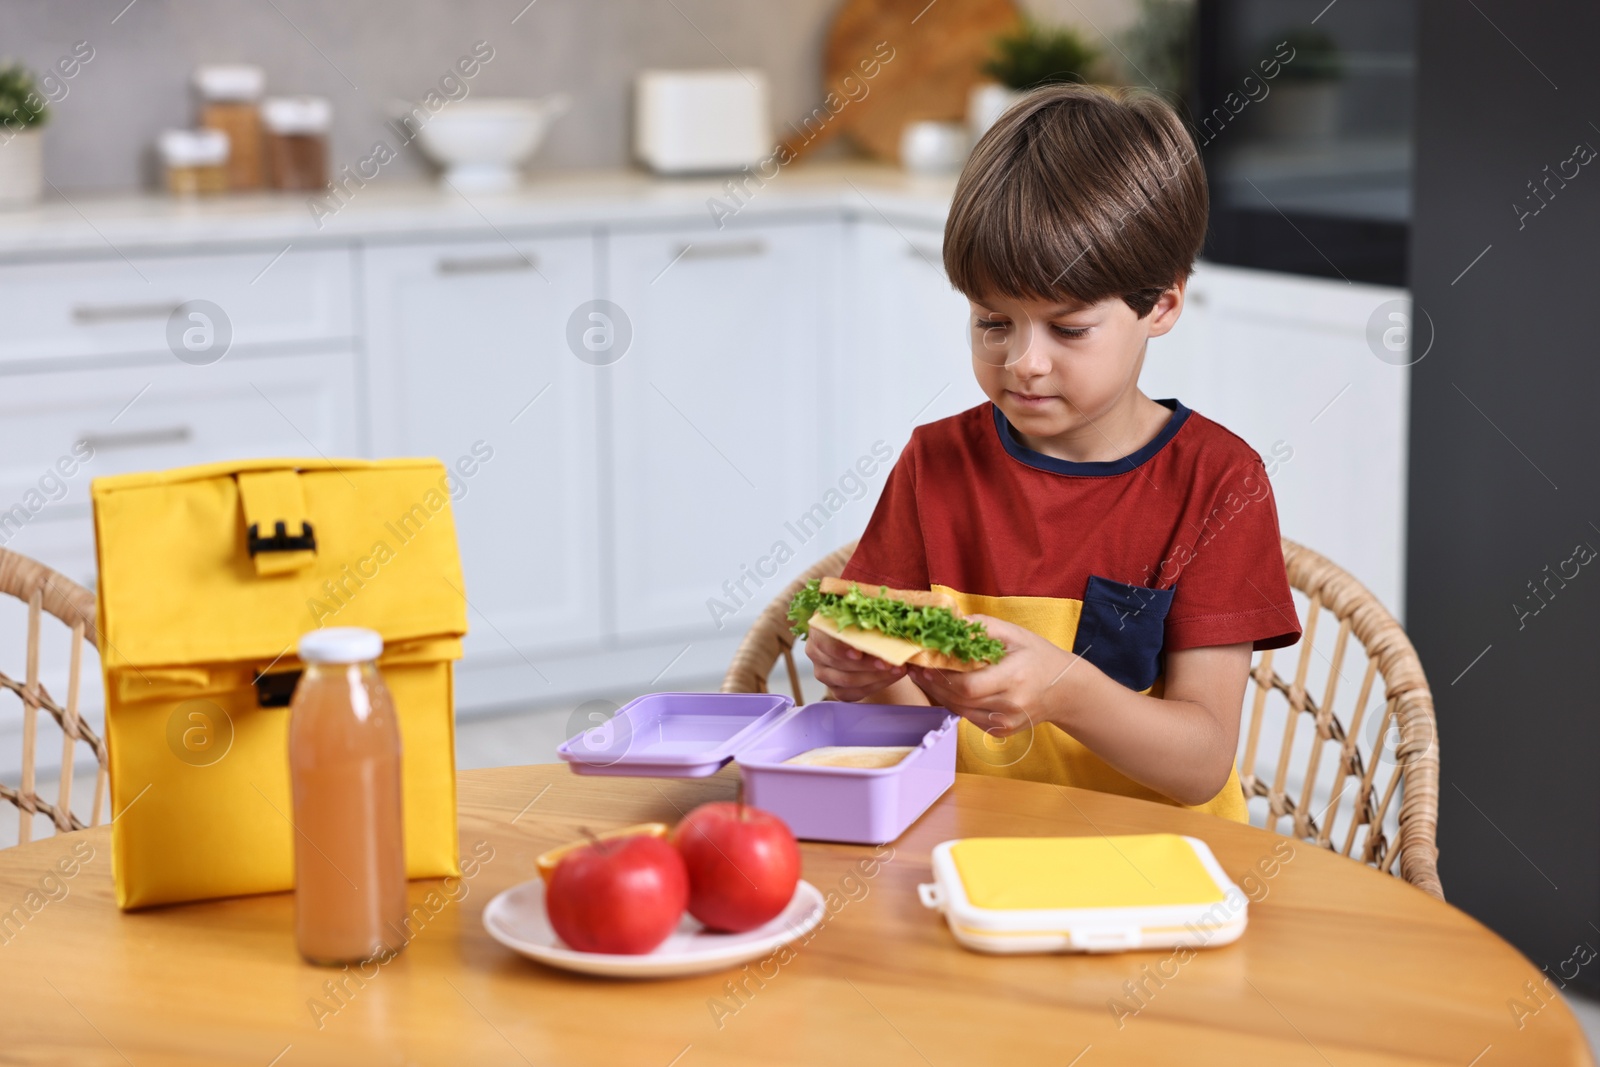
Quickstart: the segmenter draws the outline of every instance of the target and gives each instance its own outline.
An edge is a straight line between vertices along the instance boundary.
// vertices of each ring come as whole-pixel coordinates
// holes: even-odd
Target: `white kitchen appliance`
[[[773,153],[775,147],[769,111],[768,81],[761,70],[748,69],[650,70],[640,72],[635,83],[634,152],[639,161],[656,172],[666,174],[711,173],[736,170],[761,161]]]

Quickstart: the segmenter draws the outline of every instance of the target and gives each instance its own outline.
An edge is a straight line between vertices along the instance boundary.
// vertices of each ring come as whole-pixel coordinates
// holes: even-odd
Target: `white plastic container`
[[[900,144],[900,163],[908,172],[919,174],[947,174],[959,171],[970,148],[966,127],[958,122],[916,121],[907,124],[903,129]]]
[[[978,141],[999,118],[1007,110],[1021,99],[1024,94],[1008,87],[994,82],[985,82],[974,86],[969,93],[967,117],[967,124],[971,144],[975,146]]]
[[[31,206],[41,200],[44,181],[43,177],[42,130],[37,126],[29,126],[16,131],[7,137],[0,133],[0,209]]]
[[[957,942],[974,951],[999,954],[1081,952],[1099,953],[1185,946],[1198,949],[1237,941],[1247,925],[1248,899],[1225,874],[1204,842],[1192,837],[1168,834],[1066,838],[976,838],[942,842],[932,851],[933,882],[917,886],[923,905],[943,913]],[[1069,901],[1073,906],[1028,906]]]
[[[774,152],[775,146],[769,111],[769,94],[766,76],[761,70],[649,70],[640,72],[635,83],[634,152],[639,161],[658,173],[679,174],[726,172],[757,164]]]
[[[194,130],[164,130],[158,140],[158,151],[163,164],[168,191],[177,196],[192,196],[222,193],[229,189],[226,167],[230,156],[230,142],[227,133],[218,129],[198,129]]]

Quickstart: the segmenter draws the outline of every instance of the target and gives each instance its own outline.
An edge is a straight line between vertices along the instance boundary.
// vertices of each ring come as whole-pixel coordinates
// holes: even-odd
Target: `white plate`
[[[781,914],[761,927],[741,933],[712,933],[686,913],[677,930],[649,954],[633,955],[583,952],[566,947],[549,924],[545,904],[545,885],[542,879],[532,879],[504,891],[491,900],[483,912],[483,922],[491,937],[517,952],[551,966],[594,975],[625,978],[651,978],[695,975],[729,968],[766,955],[813,929],[824,916],[824,898],[817,888],[800,880],[793,898]]]

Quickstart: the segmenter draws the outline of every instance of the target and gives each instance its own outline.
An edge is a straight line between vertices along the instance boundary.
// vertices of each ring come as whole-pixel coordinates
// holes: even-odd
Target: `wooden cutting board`
[[[818,129],[816,120],[787,144],[800,157],[841,133],[874,158],[898,163],[900,137],[905,124],[920,120],[965,121],[970,88],[988,79],[979,68],[992,55],[994,38],[1015,28],[1021,16],[1012,0],[844,0],[831,22],[824,48],[823,90],[849,98],[841,86],[848,76],[867,88],[866,95],[847,103]],[[874,78],[862,77],[861,62],[872,59],[883,41],[893,49],[891,60],[881,63]]]

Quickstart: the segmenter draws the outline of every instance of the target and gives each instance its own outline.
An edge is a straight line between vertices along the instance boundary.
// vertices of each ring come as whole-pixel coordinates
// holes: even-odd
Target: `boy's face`
[[[1033,439],[1068,438],[1093,424],[1120,422],[1140,399],[1137,386],[1147,339],[1167,333],[1177,320],[1183,302],[1184,286],[1182,282],[1165,292],[1148,315],[1141,318],[1118,296],[1087,305],[1047,300],[998,297],[970,301],[973,365],[976,381],[1021,435]]]

